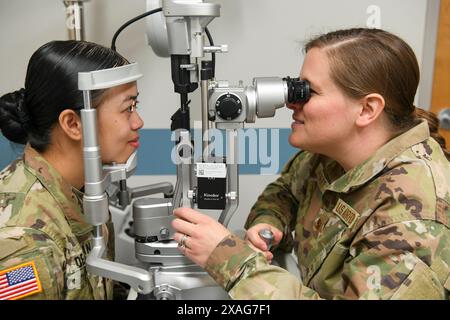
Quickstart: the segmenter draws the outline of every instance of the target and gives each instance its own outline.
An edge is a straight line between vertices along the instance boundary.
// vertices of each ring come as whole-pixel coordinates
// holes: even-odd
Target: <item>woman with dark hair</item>
[[[30,58],[24,88],[0,97],[0,128],[3,135],[13,142],[26,144],[22,158],[16,160],[0,172],[0,299],[113,299],[113,281],[87,273],[85,262],[89,252],[92,226],[87,223],[83,214],[82,203],[84,181],[82,130],[80,110],[83,106],[83,94],[78,89],[78,73],[127,65],[128,61],[116,52],[96,44],[82,41],[53,41],[42,46]],[[124,163],[139,145],[138,131],[144,124],[136,111],[137,87],[134,82],[107,89],[92,92],[93,107],[97,109],[102,160],[106,163]],[[103,228],[109,247],[108,258],[113,260],[114,234],[111,223]]]
[[[308,102],[288,105],[293,112],[292,131],[288,142],[302,150],[290,160],[277,180],[267,186],[253,207],[246,223],[247,243],[234,235],[213,219],[190,209],[176,209],[173,226],[177,231],[175,239],[186,256],[206,269],[212,277],[236,299],[449,299],[450,284],[450,154],[445,147],[445,141],[438,133],[438,121],[435,115],[414,106],[414,99],[419,81],[419,67],[412,49],[401,38],[382,30],[362,28],[336,31],[315,38],[306,45],[306,54],[300,76],[311,83],[311,97]],[[290,251],[293,247],[297,255],[302,282],[283,269],[269,264],[273,256],[258,234],[262,229],[270,229],[274,235],[274,246]]]

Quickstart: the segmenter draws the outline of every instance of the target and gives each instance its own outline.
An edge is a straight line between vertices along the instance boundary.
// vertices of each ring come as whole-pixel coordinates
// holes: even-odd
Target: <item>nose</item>
[[[138,113],[136,111],[132,113],[131,118],[131,129],[135,131],[140,129],[143,127],[144,123],[144,122]]]
[[[304,103],[296,102],[298,103],[289,103],[286,105],[288,109],[294,110],[298,110],[299,109],[302,107],[303,107]]]

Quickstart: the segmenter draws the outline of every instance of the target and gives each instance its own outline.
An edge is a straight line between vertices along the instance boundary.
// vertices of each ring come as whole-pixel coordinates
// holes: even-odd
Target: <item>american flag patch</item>
[[[42,289],[35,266],[34,261],[33,261],[18,265],[8,269],[0,271],[0,300],[13,300],[22,298],[42,291]]]

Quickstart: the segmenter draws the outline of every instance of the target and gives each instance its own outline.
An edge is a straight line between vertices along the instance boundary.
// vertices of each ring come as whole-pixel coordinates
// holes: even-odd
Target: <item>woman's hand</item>
[[[251,245],[255,248],[262,251],[268,260],[271,261],[273,257],[271,253],[268,249],[266,242],[260,237],[259,232],[264,229],[268,229],[268,230],[272,231],[274,238],[271,246],[275,246],[279,244],[284,234],[278,229],[269,224],[264,223],[260,223],[248,229],[246,234],[246,238]]]
[[[204,268],[210,255],[219,243],[222,240],[231,233],[231,232],[218,222],[209,216],[202,214],[190,208],[178,208],[174,210],[174,214],[177,218],[172,221],[172,227],[175,229],[174,240],[180,244],[179,249],[184,255],[203,268]],[[182,246],[181,240],[183,240],[185,246]]]

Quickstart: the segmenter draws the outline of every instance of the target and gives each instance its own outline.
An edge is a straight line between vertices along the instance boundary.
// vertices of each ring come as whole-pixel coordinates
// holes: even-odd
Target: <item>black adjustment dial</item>
[[[237,118],[241,114],[242,110],[242,103],[238,96],[228,93],[219,97],[216,102],[216,109],[217,115],[226,120],[233,120]]]

